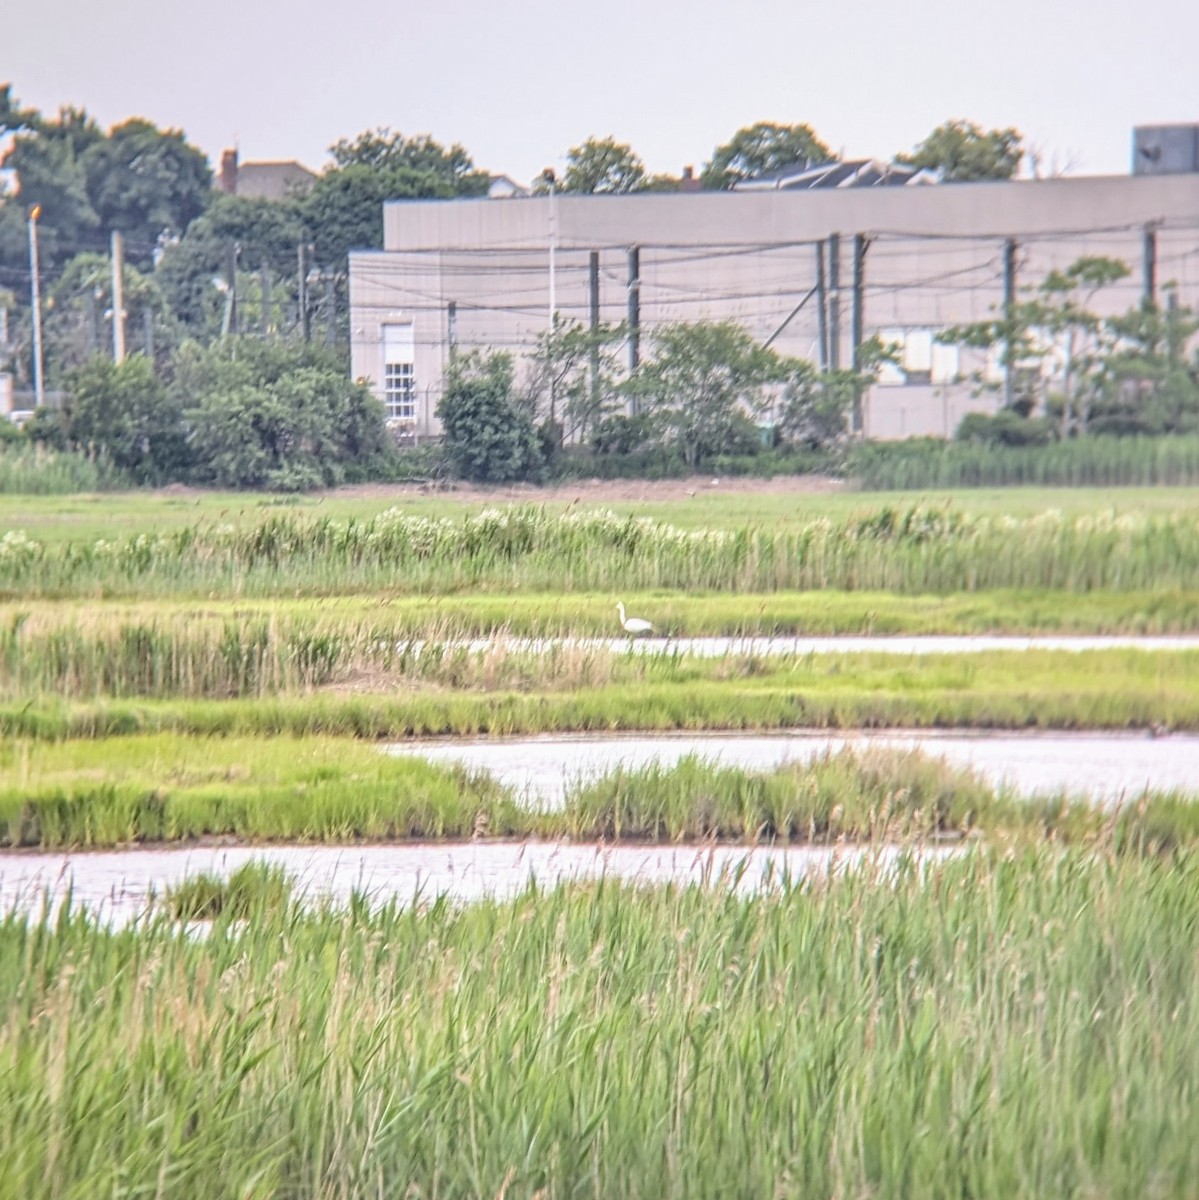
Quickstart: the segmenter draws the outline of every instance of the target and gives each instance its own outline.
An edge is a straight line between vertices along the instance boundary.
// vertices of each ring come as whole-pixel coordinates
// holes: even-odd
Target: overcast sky
[[[380,125],[462,144],[480,167],[527,181],[547,165],[561,169],[568,149],[592,135],[612,135],[632,145],[653,173],[700,165],[738,128],[760,120],[810,124],[827,144],[846,155],[887,157],[910,148],[947,117],[967,118],[988,127],[1015,125],[1051,166],[1088,174],[1128,172],[1132,126],[1199,121],[1199,4],[1194,0],[915,0],[897,4],[870,0],[508,0],[213,0],[183,4],[170,0],[7,0],[0,22],[0,82],[10,81],[17,99],[51,113],[65,103],[84,107],[106,127],[135,114],[183,131],[217,163],[223,147],[238,144],[243,160],[296,159],[320,169],[334,140]]]

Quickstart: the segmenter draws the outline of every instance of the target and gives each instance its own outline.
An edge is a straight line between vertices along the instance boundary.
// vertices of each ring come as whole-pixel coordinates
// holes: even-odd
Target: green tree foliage
[[[529,360],[530,370],[524,390],[526,404],[539,420],[558,427],[564,440],[571,442],[588,439],[599,421],[624,399],[620,396],[620,369],[617,360],[617,348],[626,335],[624,326],[602,325],[593,330],[577,322],[556,317],[553,330],[540,334]]]
[[[490,176],[476,169],[466,151],[456,144],[447,149],[428,136],[410,137],[383,128],[335,143],[331,150],[335,164],[318,178],[302,199],[301,214],[315,248],[317,263],[344,273],[348,252],[353,249],[381,249],[383,244],[383,202],[394,199],[420,199],[486,195]]]
[[[148,262],[160,234],[180,234],[205,210],[212,192],[212,174],[204,154],[188,143],[178,130],[161,130],[146,120],[134,119],[112,128],[106,137],[93,144],[83,157],[88,195],[102,231],[121,230],[126,236],[130,260]]]
[[[627,386],[656,420],[669,440],[674,441],[688,467],[694,469],[705,456],[725,451],[742,431],[746,416],[758,413],[763,406],[765,386],[785,379],[788,365],[774,352],[759,345],[741,326],[733,322],[700,322],[662,326],[654,335],[654,359],[643,364]]]
[[[562,190],[569,193],[588,194],[618,194],[639,191],[645,187],[647,179],[644,163],[627,144],[618,143],[612,136],[602,138],[589,138],[581,145],[570,148],[567,158],[567,168],[562,181]]]
[[[909,154],[897,156],[897,161],[938,172],[943,182],[962,182],[1013,178],[1025,154],[1021,133],[1013,128],[986,131],[975,124],[960,120],[950,120],[936,128]]]
[[[98,354],[67,379],[71,402],[66,414],[65,427],[69,440],[80,448],[102,452],[112,464],[123,470],[139,483],[157,483],[182,477],[190,459],[179,406],[156,377],[152,363],[142,355],[134,355],[118,365]]]
[[[881,363],[894,359],[894,353],[876,336],[862,343],[858,353],[859,367],[821,372],[807,360],[792,359],[787,362],[782,404],[777,429],[783,440],[801,443],[813,449],[826,449],[844,440],[849,431],[851,416],[869,387],[877,379]]]
[[[294,491],[375,477],[385,471],[394,452],[381,406],[364,385],[349,383],[338,360],[316,348],[247,339],[231,339],[206,349],[192,344],[180,350],[171,391],[178,403],[185,404],[197,480],[225,487]]]
[[[1199,429],[1199,353],[1187,352],[1199,327],[1199,319],[1193,311],[1170,302],[1164,309],[1148,304],[1106,322],[1112,349],[1094,365],[1093,399],[1083,415],[1083,429],[1091,433],[1125,436],[1193,433]]]
[[[1011,407],[1017,418],[1028,418],[1038,408],[1059,414],[1061,437],[1086,429],[1088,411],[1093,398],[1097,370],[1112,348],[1109,327],[1088,307],[1102,289],[1128,276],[1128,266],[1117,259],[1085,255],[1062,271],[1051,271],[1028,298],[989,319],[943,330],[937,337],[942,342],[986,350],[1002,346],[1002,367],[1013,372],[1014,382]],[[1024,430],[1008,418],[992,426],[992,418],[977,417],[966,424],[960,435],[973,440],[985,440],[993,428],[995,440],[1008,445],[1028,444],[1028,439],[1045,440],[1041,431]],[[1061,368],[1055,392],[1048,387],[1055,372],[1050,369],[1051,359],[1060,359]],[[998,390],[1000,385],[975,378],[979,391]]]
[[[232,254],[243,271],[258,272],[265,263],[273,280],[283,282],[286,300],[294,304],[298,246],[307,239],[298,200],[279,201],[223,195],[216,195],[207,211],[191,223],[181,241],[166,248],[155,274],[165,298],[175,316],[193,336],[214,336],[220,329],[225,299],[213,282],[217,276],[227,282]],[[258,306],[257,280],[247,289]]]
[[[21,113],[22,131],[17,133],[3,165],[16,173],[19,187],[18,201],[24,210],[40,204],[45,263],[52,267],[83,250],[103,250],[111,230],[124,232],[129,260],[148,262],[163,231],[178,234],[205,208],[211,193],[211,173],[203,153],[188,144],[180,131],[162,131],[147,121],[135,119],[114,127],[107,135],[82,109],[65,108],[52,120],[31,112]]]
[[[88,190],[87,154],[105,138],[101,129],[83,110],[64,107],[56,119],[47,120],[38,115],[30,118],[24,132],[17,134],[0,165],[16,173],[19,195],[6,197],[4,206],[15,205],[23,218],[36,206],[40,206],[39,245],[44,268],[52,272],[59,264],[82,250],[102,251],[106,238]]]
[[[498,483],[526,480],[539,476],[543,462],[539,439],[530,412],[514,398],[512,360],[508,354],[472,352],[458,356],[452,364],[446,388],[435,413],[442,422],[446,452],[459,477],[477,482]]]
[[[807,124],[783,125],[766,122],[759,122],[736,133],[729,142],[716,148],[710,161],[705,165],[701,178],[704,187],[711,189],[728,189],[738,182],[801,162],[824,162],[836,157]]]
[[[112,263],[106,255],[84,252],[70,260],[48,292],[43,326],[48,378],[55,380],[86,365],[97,353],[107,353],[112,344]],[[145,323],[149,319],[157,357],[170,349],[173,342],[173,327],[154,276],[145,274],[127,263],[123,275],[123,287],[127,345],[143,348]]]

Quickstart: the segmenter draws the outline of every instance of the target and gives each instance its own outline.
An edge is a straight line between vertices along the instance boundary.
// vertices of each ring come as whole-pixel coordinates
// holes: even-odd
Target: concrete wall
[[[617,323],[627,316],[628,248],[640,247],[642,356],[652,354],[652,329],[663,321],[737,319],[760,341],[775,334],[778,351],[816,360],[819,324],[814,300],[786,321],[816,281],[816,242],[840,234],[840,292],[829,301],[839,315],[841,365],[850,362],[852,235],[866,235],[864,334],[911,335],[912,346],[926,348],[931,331],[993,316],[1003,301],[1003,239],[1018,239],[1018,280],[1023,289],[1084,255],[1116,256],[1130,266],[1129,278],[1097,295],[1092,307],[1103,314],[1127,311],[1142,295],[1143,230],[1157,227],[1157,281],[1177,283],[1180,302],[1199,306],[1199,175],[1073,179],[810,192],[706,193],[554,198],[556,311],[565,319],[588,321],[588,255],[600,252],[601,320]],[[381,325],[393,321],[415,324],[418,433],[432,434],[449,345],[448,304],[455,302],[458,345],[525,352],[548,326],[550,198],[400,202],[384,206],[385,251],[351,255],[352,370],[378,387],[382,378]],[[879,438],[951,433],[966,411],[993,411],[997,401],[964,378],[974,374],[999,382],[995,356],[938,351],[937,372],[913,385],[900,372],[873,389],[865,404],[866,433]]]

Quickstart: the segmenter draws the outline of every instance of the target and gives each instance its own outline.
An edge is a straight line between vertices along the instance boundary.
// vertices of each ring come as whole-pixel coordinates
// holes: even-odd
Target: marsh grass
[[[1199,730],[1199,651],[1037,651],[905,656],[875,653],[781,656],[734,653],[709,660],[669,650],[635,656],[600,648],[567,648],[550,655],[493,645],[485,650],[445,649],[355,673],[342,666],[324,687],[301,692],[272,692],[258,676],[242,676],[252,695],[230,698],[229,675],[220,676],[216,699],[171,695],[197,678],[159,675],[154,684],[166,697],[94,695],[95,677],[17,664],[26,683],[0,682],[0,733],[34,738],[98,738],[153,731],[249,736],[329,734],[367,739],[645,730],[840,728],[1150,729]],[[118,675],[115,686],[132,690]]]
[[[467,839],[480,827],[497,836],[527,832],[530,819],[511,796],[483,774],[385,755],[372,747],[332,738],[196,739],[161,735],[108,741],[63,743],[57,746],[15,742],[0,748],[0,845],[47,848],[129,845],[232,836],[249,841],[306,841],[336,843],[414,839]]]
[[[1084,437],[1045,446],[1003,446],[923,440],[901,443],[868,443],[854,449],[846,472],[860,489],[895,490],[1012,486],[1061,487],[1097,487],[1192,486],[1199,482],[1199,436],[1159,437]]]
[[[1110,811],[1068,796],[1031,801],[989,786],[973,773],[918,752],[842,750],[763,772],[722,766],[692,755],[669,767],[622,768],[569,786],[563,807],[550,812],[498,785],[490,776],[325,738],[246,742],[158,735],[108,743],[14,743],[0,759],[0,846],[51,849],[165,843],[207,838],[324,843],[520,837],[565,838],[578,841],[725,842],[768,844],[901,841],[979,835],[1102,843],[1116,851],[1163,853],[1199,842],[1199,806],[1194,797],[1146,794]]]
[[[524,592],[670,589],[757,593],[796,589],[885,590],[913,594],[1005,588],[1047,588],[1073,592],[1190,589],[1199,584],[1199,520],[1193,514],[1149,517],[1101,514],[1072,517],[1050,512],[1030,518],[968,516],[952,508],[919,505],[884,507],[839,520],[823,518],[795,527],[681,528],[644,518],[622,517],[610,511],[555,513],[542,508],[487,509],[461,519],[412,517],[394,509],[359,523],[284,512],[247,527],[198,525],[157,533],[85,542],[45,542],[13,529],[0,538],[0,593],[8,597],[84,595],[326,595],[385,590],[398,594],[450,594],[473,590]]]
[[[261,920],[264,913],[284,909],[292,900],[294,892],[291,878],[282,867],[262,862],[248,862],[226,877],[203,873],[193,874],[166,889],[161,900],[162,907],[174,918],[183,921],[212,920],[224,914],[235,920]]]
[[[744,896],[731,886],[641,888],[609,880],[454,908],[443,901],[374,908],[361,896],[343,908],[263,907],[250,923],[222,910],[204,939],[186,936],[169,914],[117,932],[69,906],[42,920],[11,914],[0,920],[0,1196],[182,1195],[212,1198],[353,1196],[472,1197],[750,1196],[1129,1197],[1191,1195],[1199,1166],[1193,1081],[1199,1076],[1199,1018],[1195,966],[1199,920],[1199,861],[1190,853],[1165,861],[1044,848],[972,853],[950,861],[848,867]]]

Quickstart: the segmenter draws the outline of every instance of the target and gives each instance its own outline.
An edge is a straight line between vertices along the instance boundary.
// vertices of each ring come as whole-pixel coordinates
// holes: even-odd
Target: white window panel
[[[960,374],[960,347],[954,344],[945,344],[934,342],[931,349],[931,379],[934,384],[949,384],[955,382]]]
[[[414,329],[412,323],[383,325],[383,338],[384,366],[383,378],[386,415],[389,419],[409,423],[415,422],[416,417],[415,346]]]

